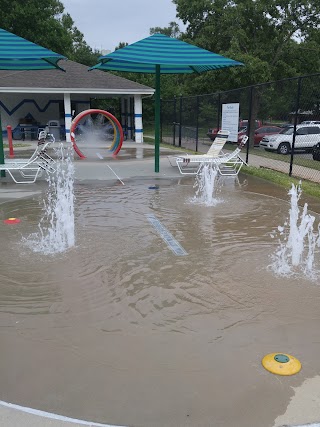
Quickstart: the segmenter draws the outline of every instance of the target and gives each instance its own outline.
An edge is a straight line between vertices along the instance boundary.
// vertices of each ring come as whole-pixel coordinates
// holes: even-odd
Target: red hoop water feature
[[[86,157],[79,148],[76,143],[75,131],[78,125],[83,118],[92,114],[100,114],[105,117],[109,121],[113,128],[113,140],[109,149],[115,157],[121,149],[124,138],[123,130],[120,123],[117,118],[110,113],[104,110],[98,109],[89,109],[80,113],[76,116],[72,122],[70,131],[72,144],[75,151],[81,159],[87,158]]]

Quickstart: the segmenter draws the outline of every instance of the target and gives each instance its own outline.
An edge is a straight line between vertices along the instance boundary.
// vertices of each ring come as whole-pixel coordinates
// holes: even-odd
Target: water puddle
[[[152,188],[149,180],[126,180],[125,185],[102,182],[74,183],[74,236],[76,244],[71,250],[48,256],[25,247],[20,240],[34,232],[43,217],[42,197],[37,196],[0,204],[2,218],[18,217],[22,223],[10,227],[0,223],[1,242],[7,242],[0,247],[0,336],[2,347],[0,370],[1,400],[69,417],[119,425],[167,427],[205,425],[219,425],[229,427],[270,426],[278,415],[284,413],[296,385],[311,372],[320,372],[319,348],[320,286],[303,275],[289,277],[276,275],[268,268],[270,257],[277,249],[280,243],[270,237],[270,232],[286,221],[290,207],[284,191],[250,177],[226,180],[218,193],[209,191],[209,204],[217,197],[224,201],[213,206],[189,202],[195,194],[194,179],[160,180]],[[296,376],[279,381],[260,366],[262,357],[274,350],[296,355],[302,362],[302,371]],[[148,218],[155,218],[178,244],[187,252],[189,256],[176,256],[150,225]],[[63,203],[57,216],[62,219],[63,212],[70,212],[72,193],[61,189]],[[319,269],[320,261],[319,247],[314,246],[313,270]],[[313,226],[319,223],[319,215],[314,214]]]

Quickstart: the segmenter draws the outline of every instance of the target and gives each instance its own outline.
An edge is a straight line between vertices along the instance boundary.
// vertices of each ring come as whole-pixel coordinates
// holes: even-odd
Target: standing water
[[[38,225],[39,231],[30,235],[25,241],[28,247],[35,252],[39,252],[45,254],[51,254],[60,253],[74,246],[75,242],[74,221],[74,166],[69,152],[64,160],[57,162],[56,172],[50,175],[48,179],[49,184],[47,194],[47,199],[43,201],[44,205],[44,214]]]
[[[11,201],[0,206],[3,219],[14,216],[25,218],[18,227],[0,226],[1,241],[6,243],[0,247],[0,294],[1,348],[0,381],[4,385],[1,398],[16,404],[76,418],[121,425],[146,427],[175,426],[268,427],[274,425],[276,416],[282,414],[292,396],[292,390],[279,381],[266,381],[266,374],[259,370],[260,356],[271,350],[268,345],[303,356],[304,366],[316,372],[320,371],[319,346],[320,286],[314,286],[307,277],[274,277],[262,267],[278,243],[268,235],[279,215],[289,216],[289,205],[276,197],[282,190],[248,175],[248,185],[234,186],[234,179],[222,179],[224,203],[211,207],[186,203],[186,198],[194,196],[195,189],[169,177],[159,180],[159,191],[147,191],[148,183],[144,178],[127,180],[125,187],[102,181],[83,180],[75,192],[76,247],[59,255],[48,256],[20,250],[21,234],[26,235],[27,230],[37,231],[37,224],[42,216],[37,199],[33,197]],[[148,221],[149,214],[154,215],[188,252],[188,257],[174,256]],[[17,388],[16,374],[23,373],[23,384]],[[276,425],[288,424],[289,420],[282,418]],[[254,393],[253,384],[260,393]]]
[[[318,232],[314,232],[314,227],[315,217],[307,213],[308,206],[306,202],[300,216],[300,209],[298,205],[302,192],[300,183],[297,187],[293,184],[288,194],[291,196],[291,206],[289,212],[289,221],[285,222],[284,226],[279,226],[278,231],[280,234],[280,244],[275,254],[272,256],[273,262],[271,266],[274,272],[280,275],[292,275],[301,272],[311,278],[316,278],[316,273],[314,270],[314,262],[316,246],[320,247],[320,223],[318,226]]]
[[[194,187],[196,190],[196,194],[192,201],[193,203],[197,203],[204,204],[207,206],[214,206],[222,202],[222,199],[219,199],[215,196],[219,189],[218,180],[218,172],[216,168],[210,163],[205,163],[201,168],[200,172],[196,176],[196,181]]]

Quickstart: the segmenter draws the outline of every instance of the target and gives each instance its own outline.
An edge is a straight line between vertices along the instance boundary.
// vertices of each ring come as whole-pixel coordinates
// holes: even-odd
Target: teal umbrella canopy
[[[5,30],[0,28],[0,69],[3,70],[48,70],[57,68],[64,71],[58,64],[58,60],[67,59],[63,56],[29,41]],[[1,114],[0,116],[0,164],[4,163],[4,154],[2,134]],[[5,172],[1,170],[0,176],[5,176]]]
[[[29,41],[5,30],[0,28],[0,70],[47,70],[57,68],[61,69],[58,64],[58,60],[67,59],[63,56]]]
[[[120,49],[112,53],[99,58],[99,63],[91,68],[107,71],[118,71],[142,73],[153,73],[156,75],[155,82],[156,89],[155,96],[155,172],[159,172],[160,136],[160,74],[183,74],[200,73],[212,70],[218,70],[223,68],[244,65],[244,64],[179,40],[160,34],[155,34],[146,38]]]
[[[147,38],[141,40],[100,58],[99,63],[92,68],[107,70],[122,71],[144,73],[156,73],[156,65],[160,65],[160,74],[182,74],[199,73],[207,71],[220,69],[225,67],[240,66],[244,64],[179,40],[160,34],[155,34]]]

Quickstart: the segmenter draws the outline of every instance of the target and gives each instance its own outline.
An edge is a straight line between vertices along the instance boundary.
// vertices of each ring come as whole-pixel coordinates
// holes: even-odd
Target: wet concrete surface
[[[22,218],[19,227],[11,228],[0,225],[1,241],[6,243],[0,251],[1,266],[0,329],[2,348],[0,372],[2,400],[69,416],[104,423],[138,426],[215,426],[236,427],[280,425],[299,418],[283,416],[294,394],[309,379],[319,374],[319,285],[304,278],[278,278],[267,268],[277,243],[269,235],[288,218],[289,199],[284,189],[255,178],[241,175],[238,180],[227,178],[223,180],[218,196],[222,202],[211,208],[194,203],[194,178],[181,178],[164,157],[160,162],[161,174],[153,173],[153,159],[113,162],[112,167],[123,180],[123,186],[103,161],[76,162],[76,247],[62,255],[46,257],[32,253],[21,241],[36,229],[41,215],[41,200],[46,188],[45,180],[23,188],[34,193],[24,198],[13,184],[1,184],[0,189],[13,189],[18,197],[4,196],[0,211],[3,218],[14,216]],[[261,360],[265,354],[276,351],[291,353],[301,360],[304,369],[294,377],[277,377],[262,369]],[[176,257],[148,223],[146,215],[153,213],[167,228],[188,253],[187,257]],[[308,198],[310,209],[320,213],[319,201]],[[320,414],[313,410],[310,422],[320,419]]]

